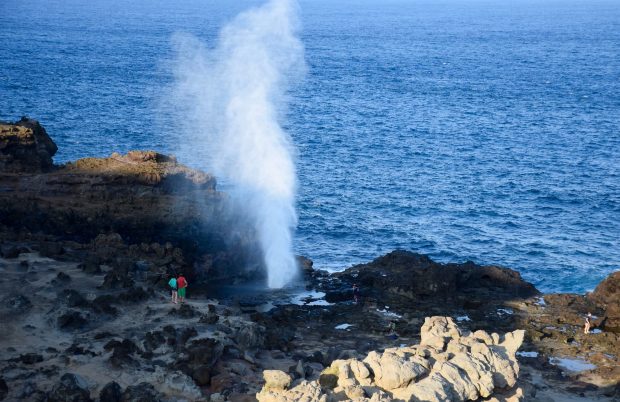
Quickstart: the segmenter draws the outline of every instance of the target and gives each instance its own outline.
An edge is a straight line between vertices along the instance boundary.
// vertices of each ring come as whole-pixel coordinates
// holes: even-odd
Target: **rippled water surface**
[[[608,273],[620,268],[620,5],[615,1],[368,1],[305,0],[299,3],[308,68],[305,82],[293,90],[286,125],[297,146],[300,187],[297,251],[312,258],[319,267],[339,268],[371,259],[397,247],[427,253],[439,260],[502,264],[517,269],[544,291],[583,291],[591,289]],[[212,45],[219,28],[239,11],[257,2],[237,1],[3,0],[0,4],[0,118],[14,120],[25,114],[41,120],[60,147],[56,161],[149,147],[173,154],[179,150],[178,125],[162,105],[171,82],[172,34],[179,31],[193,33]]]

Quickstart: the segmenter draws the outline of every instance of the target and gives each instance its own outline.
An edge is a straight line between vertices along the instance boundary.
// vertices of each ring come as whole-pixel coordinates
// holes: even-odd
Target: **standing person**
[[[353,289],[353,295],[354,303],[357,304],[359,303],[360,297],[360,289],[358,285],[354,283],[352,287]]]
[[[591,317],[591,313],[588,313],[585,319],[584,330],[584,334],[588,334],[590,333],[591,321],[590,322]]]
[[[171,290],[172,299],[172,303],[177,304],[178,295],[177,292],[177,279],[173,276],[175,275],[171,275],[171,279],[169,280],[168,285],[170,286]]]
[[[177,278],[178,296],[180,303],[183,303],[186,295],[186,289],[188,285],[187,282],[182,273],[180,273]]]

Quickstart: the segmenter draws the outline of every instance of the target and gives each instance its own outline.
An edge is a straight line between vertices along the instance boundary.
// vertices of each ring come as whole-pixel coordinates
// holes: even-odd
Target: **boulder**
[[[92,401],[88,388],[88,384],[84,378],[78,375],[71,373],[66,373],[60,378],[60,382],[54,386],[52,390],[48,395],[48,402],[88,402]]]
[[[105,385],[101,390],[99,396],[99,402],[121,402],[123,395],[122,390],[119,384],[113,381]]]
[[[8,388],[6,381],[2,378],[0,376],[0,401],[4,400],[8,394],[9,389]]]
[[[291,384],[292,380],[291,376],[284,372],[279,370],[264,370],[263,373],[263,377],[265,381],[264,389],[287,390]]]
[[[128,386],[123,393],[121,401],[124,402],[162,402],[162,397],[160,393],[156,391],[154,387],[150,383],[142,382],[136,385]]]

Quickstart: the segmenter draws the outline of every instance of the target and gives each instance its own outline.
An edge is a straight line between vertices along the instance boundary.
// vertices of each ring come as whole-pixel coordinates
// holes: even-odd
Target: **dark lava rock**
[[[101,314],[116,315],[118,312],[116,308],[111,305],[117,301],[112,295],[100,295],[94,299],[90,306],[95,312]]]
[[[71,281],[71,277],[65,273],[63,272],[59,272],[57,275],[56,280],[61,283],[68,283]]]
[[[533,285],[523,280],[518,272],[510,269],[494,266],[480,266],[470,262],[459,264],[441,264],[433,261],[427,256],[402,250],[397,250],[376,259],[369,263],[354,266],[335,276],[344,280],[345,284],[333,290],[334,294],[329,299],[336,300],[335,295],[339,292],[338,298],[344,298],[353,283],[359,283],[363,297],[367,294],[378,300],[383,300],[387,297],[405,298],[418,301],[433,300],[453,303],[461,307],[466,300],[510,300],[538,295],[539,293]]]
[[[129,386],[123,393],[121,401],[124,402],[158,402],[162,400],[160,395],[155,389],[152,385],[145,382],[143,382],[133,386]]]
[[[108,351],[112,350],[112,356],[110,357],[110,361],[112,365],[119,368],[125,365],[133,364],[134,362],[132,355],[139,351],[139,349],[134,342],[128,339],[124,339],[123,341],[114,340],[110,341],[104,346],[104,350]]]
[[[39,354],[33,353],[25,353],[27,354],[20,355],[19,360],[20,361],[25,364],[30,365],[42,362],[43,360],[43,356]]]
[[[212,368],[205,366],[199,366],[192,371],[191,376],[195,383],[199,386],[209,386],[212,374]]]
[[[8,393],[8,387],[6,381],[2,378],[0,376],[0,401],[5,399]]]
[[[154,331],[145,333],[145,337],[143,342],[143,346],[145,350],[151,352],[156,349],[161,345],[165,344],[166,340],[162,332],[160,331]]]
[[[198,334],[197,330],[193,327],[188,327],[181,330],[181,331],[178,336],[178,340],[180,344],[181,345],[185,345],[185,344],[189,339],[198,335]]]
[[[99,395],[99,402],[121,402],[123,397],[122,390],[119,384],[113,381],[105,385],[102,389]]]
[[[236,328],[234,334],[233,338],[241,350],[247,350],[260,348],[264,348],[266,337],[266,332],[265,328],[255,323],[251,322]]]
[[[42,256],[50,258],[56,257],[62,255],[65,251],[61,244],[54,242],[42,242],[39,246],[39,252]]]
[[[10,295],[5,297],[2,301],[2,305],[8,307],[12,314],[21,314],[25,313],[32,308],[32,304],[28,298],[22,295]]]
[[[137,287],[131,286],[129,290],[118,295],[118,301],[126,303],[137,303],[148,299],[152,295],[148,291],[141,287]]]
[[[98,256],[94,255],[89,255],[85,260],[85,261],[78,265],[78,268],[82,269],[85,273],[92,274],[98,274],[102,273],[101,266],[101,260]]]
[[[109,271],[104,277],[104,281],[100,287],[103,289],[112,289],[127,288],[131,287],[133,282],[129,276],[121,274],[115,271]]]
[[[65,353],[71,355],[85,355],[96,356],[97,354],[91,350],[85,348],[76,344],[72,344],[70,347],[65,350]]]
[[[58,293],[58,298],[64,302],[68,307],[87,307],[89,304],[87,300],[77,291],[73,289],[66,289]]]
[[[57,321],[58,327],[64,330],[75,330],[84,328],[88,322],[86,318],[79,312],[74,310],[70,310],[58,317]]]
[[[18,257],[21,251],[20,248],[16,247],[12,246],[14,247],[9,247],[0,249],[0,256],[7,259],[14,259]]]
[[[87,382],[80,376],[70,373],[66,373],[60,378],[60,383],[54,386],[52,390],[48,395],[48,402],[90,402],[91,400]]]
[[[181,304],[179,308],[177,309],[172,309],[169,314],[170,315],[174,315],[178,316],[182,318],[192,318],[196,316],[197,314],[196,310],[192,307],[186,304]]]

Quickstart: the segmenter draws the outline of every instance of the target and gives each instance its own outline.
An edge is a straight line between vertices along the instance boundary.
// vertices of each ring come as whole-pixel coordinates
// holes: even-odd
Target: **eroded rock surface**
[[[409,402],[436,401],[465,401],[488,397],[511,389],[517,383],[519,367],[515,354],[523,341],[525,331],[517,330],[501,336],[480,331],[464,334],[450,317],[435,316],[426,319],[421,331],[422,342],[418,345],[386,349],[382,352],[371,352],[361,361],[356,359],[336,360],[322,372],[320,378],[314,381],[302,381],[289,388],[288,374],[280,372],[265,371],[266,386],[255,396],[261,402],[326,401],[346,400],[363,401],[405,401]]]

